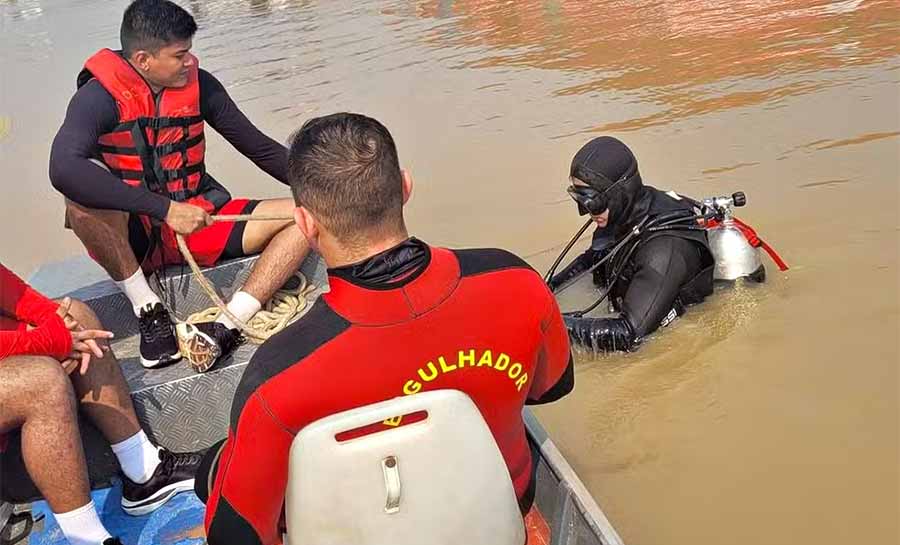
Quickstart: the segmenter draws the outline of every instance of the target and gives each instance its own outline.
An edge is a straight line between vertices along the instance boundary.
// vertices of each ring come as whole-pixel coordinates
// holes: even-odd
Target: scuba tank
[[[742,207],[747,203],[746,195],[742,192],[737,192],[729,196],[712,197],[702,200],[703,209],[715,211],[716,216],[705,221],[709,246],[715,261],[714,280],[732,281],[742,278],[761,283],[765,281],[766,271],[759,252],[760,248],[765,249],[781,271],[786,271],[788,267],[776,252],[757,235],[754,229],[734,216],[734,208]]]
[[[765,267],[759,254],[759,249],[751,245],[744,233],[736,224],[733,212],[733,208],[745,206],[747,198],[743,192],[737,192],[729,197],[716,197],[704,199],[701,203],[706,207],[718,211],[721,215],[722,220],[712,220],[707,222],[707,233],[709,245],[715,261],[714,280],[722,280],[731,281],[745,277],[757,282],[765,282]]]

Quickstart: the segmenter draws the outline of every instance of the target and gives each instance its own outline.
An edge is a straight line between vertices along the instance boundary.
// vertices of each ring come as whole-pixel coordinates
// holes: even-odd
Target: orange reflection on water
[[[450,22],[431,31],[424,39],[439,47],[486,47],[489,51],[463,63],[464,68],[530,67],[569,71],[578,82],[552,90],[558,96],[613,92],[626,93],[625,99],[644,108],[635,117],[620,121],[607,121],[593,131],[626,131],[666,123],[674,119],[751,105],[777,103],[787,97],[806,94],[846,81],[851,75],[833,73],[840,67],[873,64],[900,55],[900,2],[893,0],[826,2],[820,0],[711,2],[705,1],[644,2],[563,0],[552,2],[534,0],[500,3],[487,0],[461,0],[453,2],[428,0],[416,4],[420,17],[448,18]]]

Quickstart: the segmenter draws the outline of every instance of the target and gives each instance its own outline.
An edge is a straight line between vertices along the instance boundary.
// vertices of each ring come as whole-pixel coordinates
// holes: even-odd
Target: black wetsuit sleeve
[[[240,110],[231,98],[222,84],[211,74],[201,69],[199,73],[199,81],[201,97],[201,113],[205,121],[242,154],[251,160],[263,171],[282,183],[287,184],[287,148],[260,131]]]
[[[667,315],[675,308],[678,295],[683,285],[700,272],[702,265],[699,245],[679,237],[661,236],[653,239],[639,247],[632,258],[635,271],[625,293],[620,316],[611,318],[565,318],[568,331],[575,342],[596,351],[632,350],[642,338],[656,330]]]
[[[607,318],[593,318],[564,316],[566,327],[572,341],[594,352],[630,351],[635,345],[636,338],[627,319],[623,317]]]
[[[634,257],[635,271],[624,297],[622,307],[623,316],[627,319],[637,339],[644,337],[657,329],[663,320],[675,307],[676,300],[680,291],[684,285],[700,272],[702,264],[699,244],[679,237],[669,236],[662,236],[653,239],[637,250]]]
[[[549,284],[550,288],[555,291],[578,277],[590,268],[594,264],[601,259],[603,253],[589,248],[575,259],[561,271],[556,274],[550,279]]]
[[[88,208],[119,210],[150,216],[163,220],[168,212],[169,201],[167,197],[154,193],[144,186],[130,186],[89,159],[99,157],[97,146],[99,136],[109,132],[118,124],[118,112],[112,96],[95,80],[88,83],[79,89],[70,101],[64,121],[53,141],[50,157],[49,174],[52,185],[67,198]]]

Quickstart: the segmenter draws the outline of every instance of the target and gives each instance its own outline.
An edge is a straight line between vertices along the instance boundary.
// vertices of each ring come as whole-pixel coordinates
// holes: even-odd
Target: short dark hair
[[[185,41],[193,37],[197,30],[197,25],[193,17],[185,10],[169,0],[134,0],[125,11],[120,29],[120,38],[123,54],[127,58],[136,51],[145,50],[155,55],[162,48],[174,42]]]
[[[393,139],[386,127],[376,120],[359,114],[337,113],[331,115],[310,119],[294,134],[290,143],[288,176],[296,203],[309,209],[335,236],[347,241],[365,237],[370,230],[403,228],[403,184],[396,147]]]

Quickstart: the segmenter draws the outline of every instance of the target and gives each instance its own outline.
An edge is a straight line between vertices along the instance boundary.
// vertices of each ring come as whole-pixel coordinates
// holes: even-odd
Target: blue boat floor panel
[[[121,486],[117,485],[111,488],[94,491],[92,496],[101,520],[110,533],[120,538],[124,545],[200,545],[205,544],[203,522],[205,508],[193,492],[181,493],[153,513],[139,517],[133,517],[125,514],[121,507]],[[47,503],[42,501],[32,504],[32,515],[36,520],[43,516],[42,523],[35,523],[35,529],[27,541],[28,545],[68,545]]]

